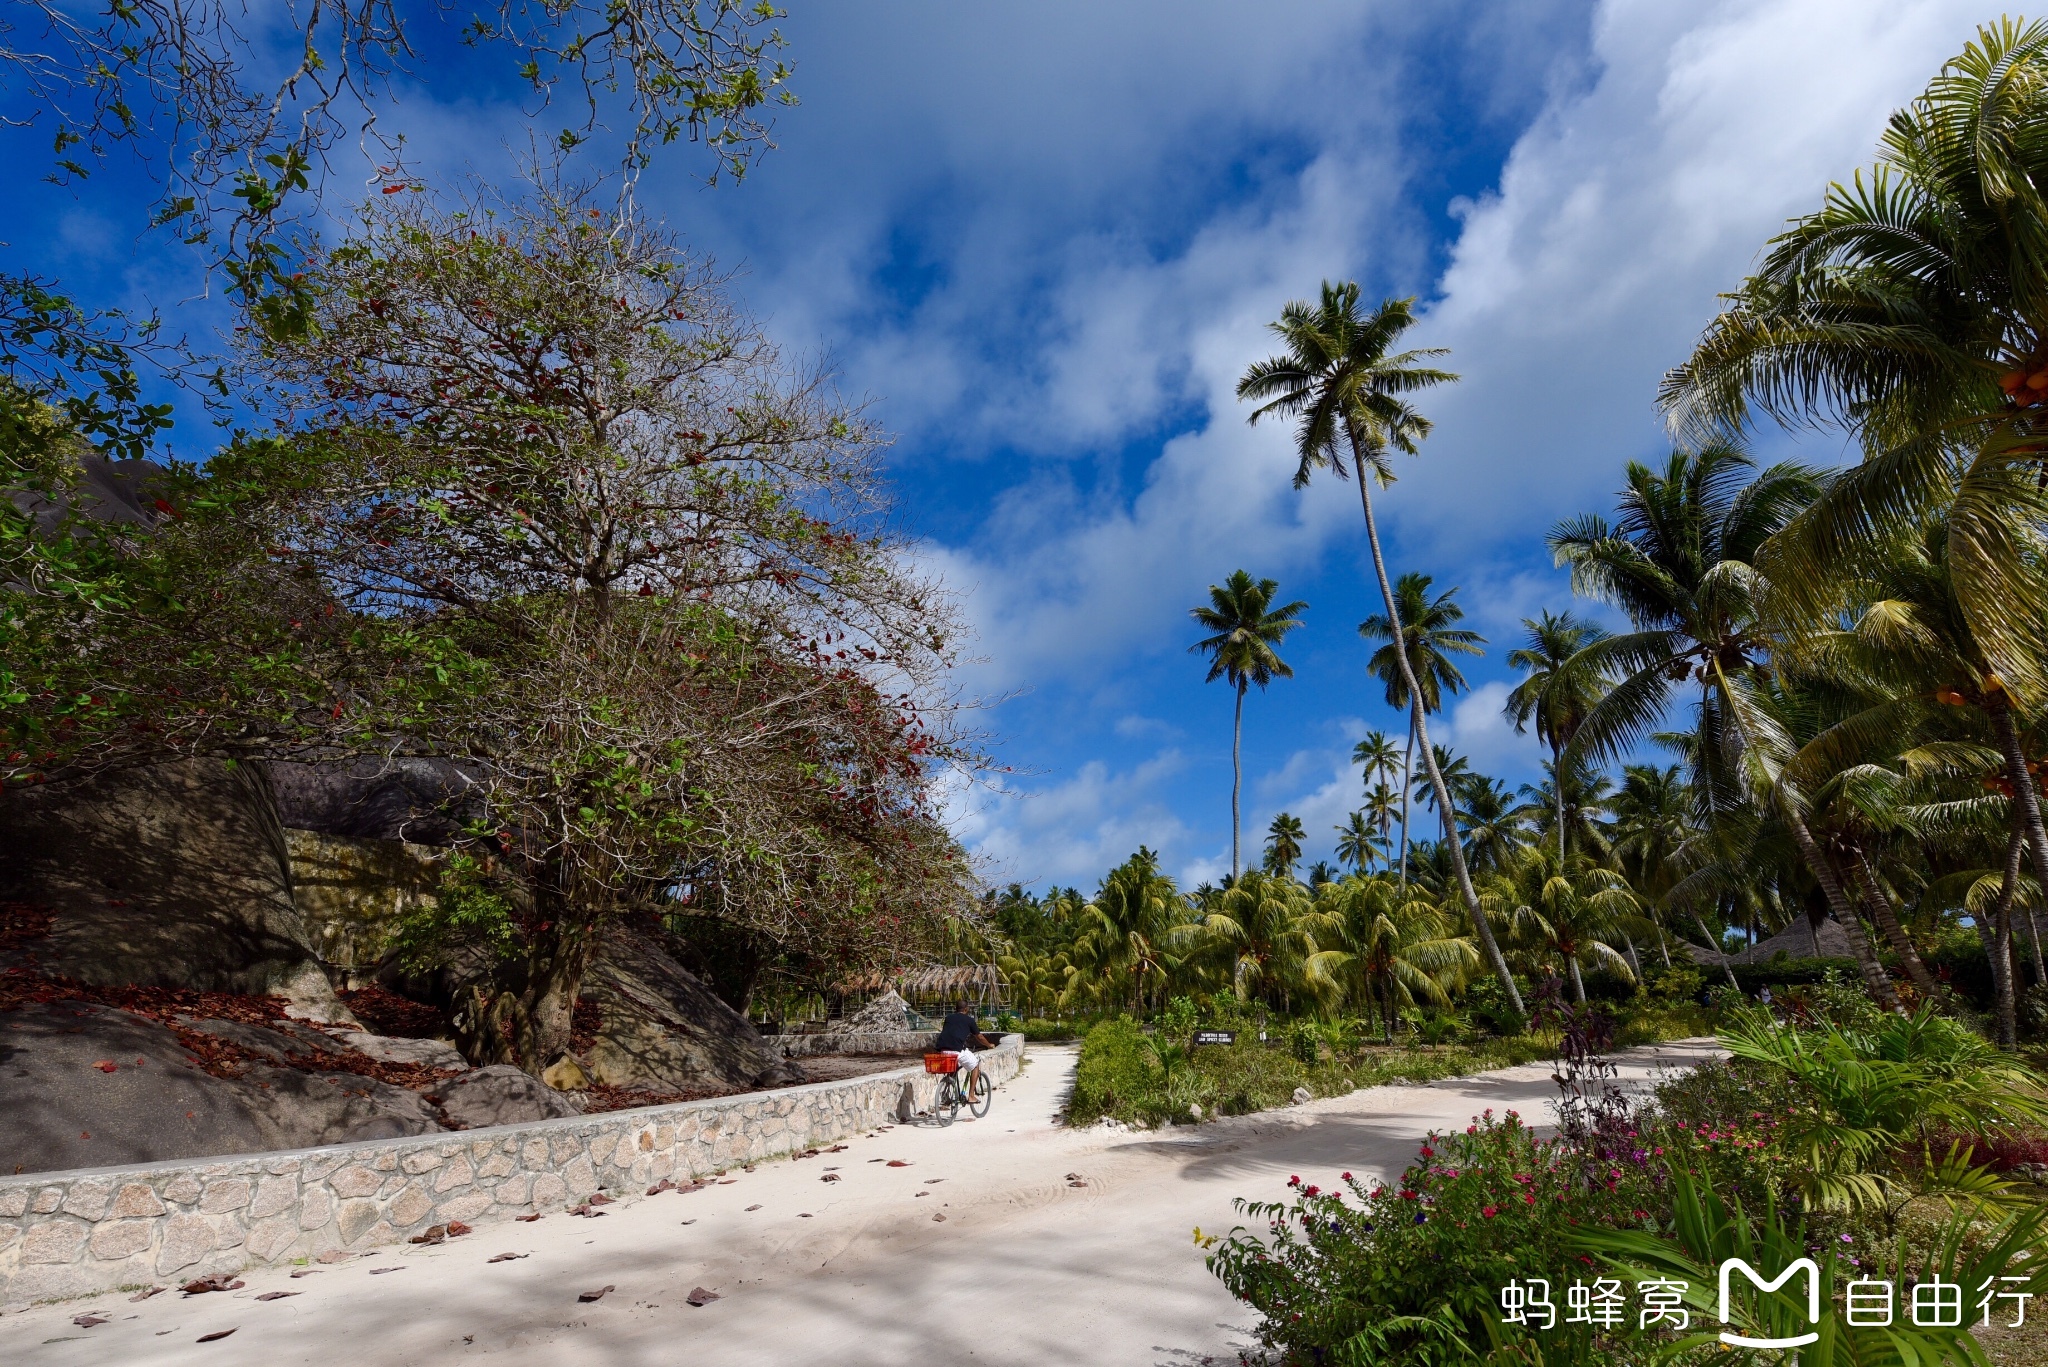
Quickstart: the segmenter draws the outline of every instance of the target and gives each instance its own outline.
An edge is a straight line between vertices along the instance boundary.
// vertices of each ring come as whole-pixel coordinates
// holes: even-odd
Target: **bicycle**
[[[942,1053],[925,1055],[926,1072],[941,1076],[931,1112],[941,1126],[953,1124],[963,1103],[976,1119],[986,1117],[992,1106],[992,1086],[985,1072],[978,1066],[972,1071],[964,1088],[959,1081],[959,1060],[957,1054]]]

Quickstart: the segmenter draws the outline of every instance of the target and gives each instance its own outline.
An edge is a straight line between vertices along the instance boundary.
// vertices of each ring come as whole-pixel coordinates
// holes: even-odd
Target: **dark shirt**
[[[970,1047],[979,1031],[976,1020],[972,1015],[957,1012],[946,1015],[936,1045],[936,1052],[958,1051]]]

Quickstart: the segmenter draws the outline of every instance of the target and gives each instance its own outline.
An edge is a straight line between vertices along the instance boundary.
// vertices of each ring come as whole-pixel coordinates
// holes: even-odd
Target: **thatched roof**
[[[1853,957],[1847,930],[1833,918],[1824,919],[1816,929],[1804,916],[1794,920],[1786,929],[1738,953],[1727,955],[1727,963],[1739,965],[1768,963],[1782,953],[1791,959],[1844,959]],[[1718,967],[1721,957],[1710,949],[1687,945],[1695,962],[1703,966]]]
[[[913,969],[900,968],[866,974],[844,981],[839,990],[849,994],[893,990],[907,997],[929,997],[958,992],[971,995],[1000,994],[1005,980],[993,964],[979,964],[931,966]]]

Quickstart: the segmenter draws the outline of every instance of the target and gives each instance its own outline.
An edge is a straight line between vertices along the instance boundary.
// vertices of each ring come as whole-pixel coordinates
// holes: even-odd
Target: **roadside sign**
[[[1192,1043],[1196,1045],[1233,1045],[1236,1039],[1236,1032],[1228,1030],[1198,1030],[1193,1033]]]

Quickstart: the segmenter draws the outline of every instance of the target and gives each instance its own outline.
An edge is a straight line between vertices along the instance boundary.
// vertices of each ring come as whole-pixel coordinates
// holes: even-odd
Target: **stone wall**
[[[929,1105],[936,1081],[919,1066],[840,1081],[716,1099],[520,1125],[220,1159],[0,1177],[0,1311],[40,1300],[177,1280],[395,1242],[450,1219],[479,1224],[562,1207],[599,1192],[633,1198],[663,1178],[679,1180],[835,1142]],[[1006,1081],[1021,1067],[1024,1037],[1010,1034],[985,1060],[992,1081]]]

